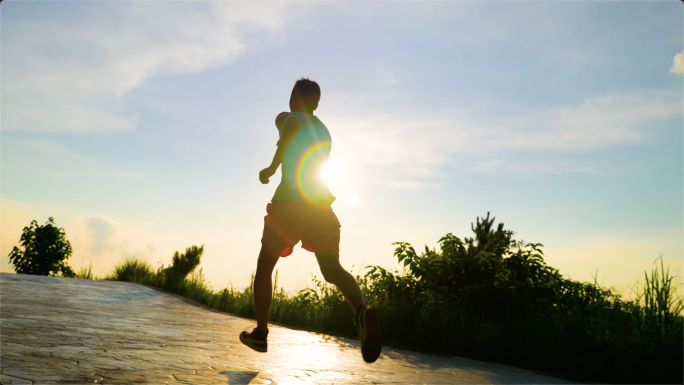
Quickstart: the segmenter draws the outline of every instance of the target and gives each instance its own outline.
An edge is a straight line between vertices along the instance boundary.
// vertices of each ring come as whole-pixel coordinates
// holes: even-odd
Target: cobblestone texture
[[[238,341],[239,332],[255,327],[254,321],[207,309],[191,301],[141,285],[121,282],[97,281],[8,274],[0,274],[0,384],[49,384],[79,382],[113,384],[151,383],[220,384],[284,384],[317,383],[383,384],[396,383],[424,384],[539,383],[571,383],[566,381],[504,366],[457,358],[438,357],[385,347],[379,361],[367,365],[361,358],[358,340],[342,339],[274,326],[270,328],[269,352],[265,354],[253,352]]]

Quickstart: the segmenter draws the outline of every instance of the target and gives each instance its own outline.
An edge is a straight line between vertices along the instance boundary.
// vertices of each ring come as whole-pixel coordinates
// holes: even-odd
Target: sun
[[[333,189],[341,186],[344,182],[345,170],[344,166],[334,160],[330,160],[328,164],[321,169],[321,175],[323,180],[325,181],[329,188]]]

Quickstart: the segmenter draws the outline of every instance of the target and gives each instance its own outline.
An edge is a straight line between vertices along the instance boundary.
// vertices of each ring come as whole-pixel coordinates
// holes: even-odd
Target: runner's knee
[[[322,274],[324,279],[328,282],[334,284],[340,281],[341,275],[344,271],[340,264],[337,256],[321,256],[317,255],[320,268]]]
[[[265,274],[269,276],[272,272],[279,258],[278,256],[273,256],[264,248],[262,248],[259,255],[257,265],[257,275]]]

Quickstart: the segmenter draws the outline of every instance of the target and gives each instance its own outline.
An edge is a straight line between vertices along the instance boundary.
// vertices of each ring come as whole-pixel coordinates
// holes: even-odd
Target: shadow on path
[[[223,371],[218,374],[225,375],[228,379],[228,385],[246,385],[250,383],[252,379],[254,379],[260,372],[242,371]]]

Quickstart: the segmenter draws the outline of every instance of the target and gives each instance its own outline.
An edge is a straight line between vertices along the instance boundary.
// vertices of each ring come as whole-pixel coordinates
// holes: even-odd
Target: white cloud
[[[0,202],[0,272],[13,272],[8,256],[14,246],[18,246],[23,227],[35,219],[42,226],[49,216],[53,216],[57,225],[64,228],[73,249],[73,254],[67,263],[76,271],[92,263],[93,273],[101,277],[111,274],[116,264],[121,263],[126,257],[133,257],[149,262],[155,269],[160,261],[165,265],[169,264],[175,251],[184,251],[187,246],[207,244],[200,268],[204,268],[206,276],[212,284],[224,287],[231,278],[238,287],[248,286],[250,274],[254,268],[259,249],[259,241],[261,234],[252,230],[250,226],[244,227],[245,221],[240,221],[239,226],[224,228],[213,231],[202,230],[198,231],[166,224],[155,228],[147,223],[143,226],[102,215],[92,215],[75,212],[60,205],[35,205],[2,198]],[[299,278],[295,276],[291,279],[286,278],[282,281],[289,282]],[[260,224],[259,218],[255,217],[255,223]]]
[[[659,133],[653,128],[656,121],[682,115],[682,100],[670,92],[638,91],[590,98],[578,105],[566,106],[540,111],[526,111],[513,116],[490,117],[473,111],[416,112],[398,111],[394,114],[382,113],[367,105],[358,105],[338,96],[333,104],[339,107],[325,118],[326,124],[331,128],[335,143],[333,155],[354,166],[357,173],[365,173],[368,180],[402,188],[421,189],[438,187],[443,176],[442,167],[456,166],[467,171],[499,176],[537,177],[545,174],[576,173],[602,174],[604,170],[586,155],[603,147],[646,144]],[[351,116],[339,111],[356,111]],[[543,156],[542,163],[535,156]],[[496,106],[492,106],[491,111],[497,111]]]
[[[127,130],[136,125],[136,114],[128,109],[121,98],[151,77],[196,72],[225,65],[247,50],[242,35],[255,30],[273,30],[281,24],[283,4],[275,3],[261,4],[222,2],[198,3],[172,2],[157,2],[73,3],[52,3],[49,7],[38,8],[29,4],[16,5],[8,10],[25,9],[23,13],[5,12],[3,19],[3,130],[70,131]]]
[[[684,51],[676,54],[673,60],[673,64],[669,71],[670,73],[679,74],[683,74],[684,72]]]
[[[587,99],[580,105],[562,107],[536,113],[532,117],[496,122],[505,128],[498,131],[498,135],[493,136],[487,141],[487,145],[496,148],[578,151],[607,146],[645,143],[653,133],[652,125],[646,128],[645,124],[663,119],[681,115],[683,111],[681,99],[672,93],[647,91],[621,94],[612,94]]]
[[[65,229],[74,251],[70,265],[76,269],[92,263],[94,273],[102,276],[112,273],[114,266],[126,258],[133,257],[147,261],[156,268],[158,261],[168,264],[175,250],[182,250],[191,244],[192,240],[165,235],[157,236],[131,224],[123,224],[103,215],[83,216],[74,218],[66,224]]]
[[[496,177],[537,178],[546,175],[556,175],[574,173],[587,173],[597,175],[601,175],[607,172],[602,167],[591,163],[591,160],[554,158],[544,157],[544,159],[521,159],[512,154],[492,154],[491,157],[496,157],[496,159],[489,159],[485,156],[479,157],[470,160],[468,156],[462,156],[461,161],[462,167],[470,172]]]
[[[479,134],[462,126],[455,117],[459,112],[448,112],[423,118],[417,113],[404,113],[392,116],[362,107],[339,106],[344,110],[356,110],[356,114],[330,114],[324,120],[330,129],[333,136],[334,143],[332,156],[337,158],[354,169],[353,174],[380,183],[400,188],[415,189],[427,189],[436,187],[440,184],[426,179],[440,177],[439,167],[452,162],[451,154],[457,151],[463,151],[465,145],[476,140]]]
[[[174,251],[181,250],[192,244],[192,240],[181,237],[161,236],[154,235],[137,226],[121,223],[103,215],[87,216],[73,216],[74,213],[60,208],[36,206],[2,198],[0,203],[2,216],[0,223],[0,272],[14,272],[7,257],[14,246],[19,246],[19,242],[24,226],[28,226],[32,220],[36,220],[42,226],[49,216],[53,216],[58,226],[64,228],[73,249],[73,254],[68,262],[75,270],[92,263],[93,272],[101,276],[111,273],[115,265],[127,257],[136,257],[149,261],[153,266],[160,260],[168,264]]]

